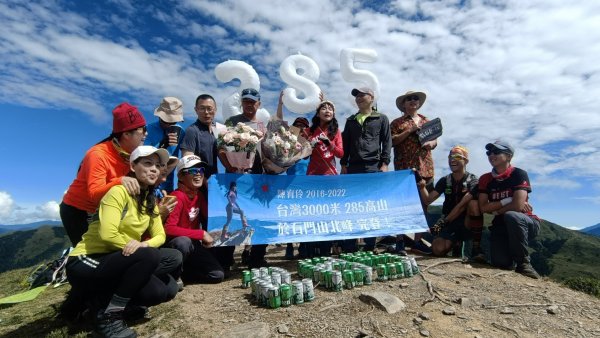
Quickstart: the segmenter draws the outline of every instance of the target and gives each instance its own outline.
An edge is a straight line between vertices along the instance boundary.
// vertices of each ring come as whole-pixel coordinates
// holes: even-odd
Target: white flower
[[[283,147],[285,150],[289,150],[291,147],[290,143],[286,141],[283,145]]]

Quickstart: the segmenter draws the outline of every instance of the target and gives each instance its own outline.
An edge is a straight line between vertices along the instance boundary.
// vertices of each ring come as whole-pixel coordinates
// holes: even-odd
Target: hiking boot
[[[123,311],[115,311],[106,313],[102,311],[102,312],[97,315],[96,322],[96,326],[94,332],[102,337],[111,338],[137,338],[137,333],[132,329],[127,326],[123,319]]]
[[[522,264],[517,264],[515,271],[516,272],[528,277],[535,279],[537,279],[541,278],[540,276],[535,270],[530,263],[520,263]]]
[[[123,319],[129,321],[136,321],[144,319],[150,319],[148,307],[139,305],[127,305],[123,312]]]

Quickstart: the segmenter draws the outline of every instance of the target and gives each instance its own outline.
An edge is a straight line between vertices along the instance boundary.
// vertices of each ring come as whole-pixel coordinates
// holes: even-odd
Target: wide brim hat
[[[398,109],[402,112],[405,112],[404,107],[404,101],[407,96],[416,95],[419,97],[420,103],[420,107],[418,108],[422,107],[426,99],[426,95],[424,92],[416,91],[407,91],[406,93],[402,95],[397,97],[396,101],[396,105]]]
[[[161,101],[160,105],[154,110],[154,115],[158,117],[165,122],[170,123],[182,122],[184,119],[183,105],[182,101],[177,98],[173,97],[164,97]]]
[[[156,148],[152,146],[148,145],[143,145],[138,147],[130,154],[130,162],[133,162],[139,158],[151,156],[152,154],[156,154],[159,156],[161,164],[167,164],[170,156],[167,150],[163,148]]]

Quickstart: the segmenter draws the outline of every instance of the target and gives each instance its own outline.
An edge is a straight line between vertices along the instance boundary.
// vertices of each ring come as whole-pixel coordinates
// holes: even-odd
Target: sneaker
[[[537,279],[541,278],[540,276],[535,270],[530,263],[520,263],[522,264],[517,264],[515,271],[516,272],[528,277],[535,279]]]
[[[115,311],[107,313],[103,311],[97,315],[96,322],[95,333],[103,337],[118,338],[137,338],[137,333],[132,329],[127,326],[123,319],[123,311]]]
[[[473,262],[483,264],[487,263],[485,255],[480,248],[475,248],[475,247],[472,249],[470,261]]]

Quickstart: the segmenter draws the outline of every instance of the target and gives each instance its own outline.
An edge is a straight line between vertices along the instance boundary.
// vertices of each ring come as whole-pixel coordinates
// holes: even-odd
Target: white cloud
[[[45,220],[60,220],[59,209],[59,204],[55,201],[49,201],[41,205],[33,206],[21,206],[16,203],[8,192],[0,191],[0,223],[5,224],[25,224]]]
[[[600,143],[596,135],[600,127],[600,67],[596,59],[600,52],[600,3],[591,1],[572,4],[556,1],[457,2],[394,1],[385,12],[360,7],[361,2],[309,1],[279,2],[199,1],[189,0],[179,7],[171,7],[168,12],[153,7],[144,11],[119,0],[120,10],[130,13],[140,11],[161,21],[172,35],[149,37],[157,46],[148,47],[134,34],[115,37],[107,33],[109,23],[88,23],[86,16],[64,10],[58,3],[0,5],[0,59],[0,100],[34,107],[75,108],[99,120],[107,120],[113,103],[106,104],[105,96],[117,93],[132,96],[147,108],[154,107],[161,96],[174,95],[182,98],[186,107],[192,107],[195,96],[201,92],[213,93],[219,103],[234,91],[233,86],[218,83],[213,74],[214,65],[227,59],[238,59],[250,63],[260,74],[265,107],[273,110],[280,87],[278,68],[284,58],[299,51],[315,60],[321,68],[319,83],[329,99],[335,100],[340,123],[355,110],[349,100],[349,91],[355,84],[343,82],[339,70],[339,51],[347,47],[375,48],[379,56],[377,63],[358,65],[377,74],[382,88],[378,107],[392,119],[401,115],[394,105],[396,96],[410,89],[427,91],[428,98],[421,112],[429,117],[442,117],[445,132],[434,155],[438,176],[447,169],[446,153],[457,142],[471,149],[470,171],[479,174],[490,170],[482,146],[495,138],[509,139],[517,149],[514,164],[544,178],[532,184],[546,186],[551,177],[560,188],[577,189],[580,176],[599,178],[600,168]],[[177,35],[194,41],[177,46]]]
[[[13,201],[11,196],[6,192],[2,191],[0,191],[0,217],[5,218],[9,217],[12,212],[14,205],[14,201]]]

